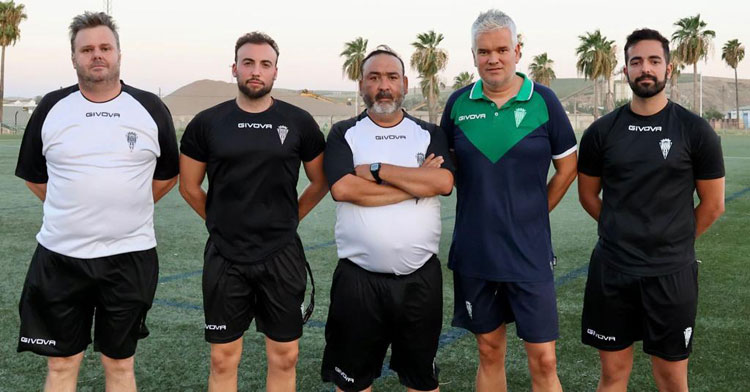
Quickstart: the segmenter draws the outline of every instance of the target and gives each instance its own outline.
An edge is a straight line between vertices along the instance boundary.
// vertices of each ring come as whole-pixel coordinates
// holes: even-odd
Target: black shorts
[[[236,263],[223,257],[209,238],[205,250],[203,280],[203,300],[205,320],[205,340],[211,343],[228,343],[241,337],[255,317],[257,330],[273,341],[286,342],[297,340],[302,336],[303,316],[303,304],[307,278],[306,261],[301,240],[295,235],[294,239],[281,249],[264,260],[253,263]]]
[[[158,260],[156,250],[152,249],[90,259],[81,259],[61,255],[38,245],[30,264],[20,301],[19,309],[21,322],[18,351],[30,351],[44,356],[59,357],[71,356],[84,351],[91,341],[91,328],[94,321],[94,349],[111,358],[122,359],[134,356],[138,340],[147,336],[149,332],[145,324],[146,315],[152,304],[158,280]]]
[[[380,376],[387,348],[391,345],[391,354],[390,368],[397,372],[403,385],[418,390],[432,390],[438,387],[438,371],[435,362],[442,322],[442,274],[439,260],[434,255],[425,265],[409,275],[402,276],[369,272],[345,259],[340,260],[334,273],[331,291],[331,300],[325,333],[326,341],[321,372],[323,381],[331,381],[344,391],[360,391],[370,386],[376,378]]]
[[[529,343],[542,343],[557,340],[559,336],[558,319],[554,281],[532,282],[498,282],[468,277],[454,271],[454,314],[452,325],[466,329],[475,334],[482,334],[492,332],[503,324],[515,322],[518,337]]]
[[[586,284],[582,320],[582,342],[600,350],[617,351],[631,346],[635,341],[643,340],[643,352],[672,362],[688,358],[692,348],[693,334],[697,309],[698,289],[698,263],[694,262],[677,272],[668,275],[652,277],[641,277],[626,274],[612,268],[604,261],[592,256]]]

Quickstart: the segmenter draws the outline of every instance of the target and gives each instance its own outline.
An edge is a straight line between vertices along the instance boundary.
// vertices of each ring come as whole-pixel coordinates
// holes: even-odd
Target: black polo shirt
[[[694,242],[695,238],[694,192],[696,180],[724,178],[724,165],[719,137],[706,121],[684,108],[670,101],[661,111],[651,116],[641,116],[632,112],[629,105],[625,105],[597,120],[586,130],[581,140],[578,171],[589,176],[601,177],[603,202],[598,227],[599,239],[595,251],[601,258],[623,272],[641,276],[657,276],[674,272],[695,260]]]
[[[209,184],[206,207],[206,225],[210,236],[222,256],[237,262],[252,262],[260,260],[280,249],[295,236],[298,222],[297,184],[301,161],[311,161],[324,151],[325,145],[323,134],[310,114],[296,106],[274,99],[272,106],[262,113],[247,113],[238,107],[235,100],[226,101],[200,113],[189,123],[181,140],[181,152],[191,158],[205,163]]]

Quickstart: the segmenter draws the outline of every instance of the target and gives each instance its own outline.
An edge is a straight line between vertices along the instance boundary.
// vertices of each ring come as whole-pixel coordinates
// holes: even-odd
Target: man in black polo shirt
[[[635,30],[627,39],[625,47],[625,72],[634,94],[632,102],[597,120],[585,132],[581,140],[579,170],[579,195],[582,206],[598,223],[599,240],[592,254],[585,294],[582,321],[582,342],[599,349],[602,371],[598,391],[626,391],[632,365],[634,341],[643,340],[643,350],[652,357],[653,375],[660,391],[687,391],[687,364],[694,334],[698,289],[694,242],[724,211],[724,169],[720,140],[705,120],[666,98],[664,87],[672,70],[667,39],[652,29]],[[693,194],[696,190],[701,202],[694,207]]]
[[[270,92],[277,74],[278,47],[272,39],[263,33],[254,32],[238,38],[235,49],[235,63],[232,68],[239,90],[237,98],[217,105],[200,113],[188,124],[181,142],[180,176],[180,192],[193,209],[206,220],[209,237],[206,245],[203,284],[206,340],[211,343],[211,368],[209,378],[209,391],[232,391],[237,389],[237,370],[242,350],[242,337],[255,317],[258,331],[265,334],[268,366],[267,389],[277,391],[293,391],[295,387],[295,367],[298,355],[298,340],[302,334],[303,317],[301,311],[306,283],[306,262],[301,242],[296,232],[298,223],[329,191],[323,172],[324,138],[313,118],[304,110],[271,97]],[[301,161],[310,183],[298,198],[296,189]],[[209,181],[208,193],[202,190],[201,185],[207,173]]]

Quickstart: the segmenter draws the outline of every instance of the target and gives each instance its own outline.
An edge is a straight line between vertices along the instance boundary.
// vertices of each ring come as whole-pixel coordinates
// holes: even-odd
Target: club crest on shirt
[[[425,160],[425,154],[420,152],[416,154],[416,159],[419,167],[421,167],[423,164]]]
[[[515,124],[517,128],[519,127],[524,118],[526,114],[526,110],[523,108],[516,108],[514,112],[515,120]]]
[[[277,128],[277,132],[279,136],[282,145],[284,142],[288,133],[288,129],[285,125],[281,125]]]
[[[135,132],[129,131],[131,132],[127,132],[126,137],[127,142],[129,146],[130,151],[132,152],[136,143],[137,139],[137,135]]]
[[[672,145],[672,141],[670,139],[666,138],[667,139],[662,139],[659,141],[659,145],[664,159],[667,159],[667,157]]]

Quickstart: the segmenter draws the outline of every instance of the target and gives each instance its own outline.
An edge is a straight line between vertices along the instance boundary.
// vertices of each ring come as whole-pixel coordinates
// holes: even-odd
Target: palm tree
[[[735,77],[735,83],[737,123],[738,129],[740,122],[740,114],[739,105],[738,88],[737,69],[738,65],[743,59],[745,54],[744,47],[737,39],[734,39],[726,42],[722,49],[722,58],[730,67],[734,69]]]
[[[533,60],[529,67],[530,75],[533,80],[538,83],[549,87],[551,80],[557,79],[555,73],[552,68],[554,61],[548,57],[546,52],[532,58]]]
[[[607,84],[606,107],[608,111],[614,110],[614,101],[610,83],[613,72],[617,64],[616,56],[615,52],[616,48],[614,40],[609,40],[597,29],[593,33],[587,32],[583,35],[579,36],[580,44],[576,51],[578,58],[576,65],[578,72],[583,74],[586,78],[594,81],[594,108],[593,112],[594,118],[598,118],[599,114],[598,107],[599,97],[597,80],[603,77]]]
[[[418,72],[421,80],[420,84],[422,89],[423,96],[427,99],[429,118],[430,122],[435,123],[437,119],[437,107],[441,84],[439,80],[438,73],[445,68],[448,58],[448,53],[444,50],[437,47],[443,39],[443,35],[432,30],[428,31],[430,32],[418,34],[417,40],[411,44],[417,50],[412,54],[410,63],[412,68]]]
[[[711,41],[716,35],[714,31],[705,29],[706,23],[700,19],[700,14],[695,16],[682,18],[673,24],[679,28],[671,35],[671,41],[677,44],[675,51],[685,64],[693,64],[693,111],[697,110],[699,106],[697,71],[697,63],[702,59],[707,60],[708,54],[711,47]]]
[[[358,36],[357,38],[344,44],[344,49],[340,54],[341,57],[346,57],[342,67],[342,72],[348,79],[358,83],[362,76],[362,64],[366,54],[367,48],[368,40]],[[359,112],[359,100],[358,102],[359,92],[357,87],[357,91],[355,94],[355,117]]]
[[[454,78],[454,82],[452,88],[454,91],[469,85],[473,83],[474,77],[474,73],[465,72],[461,72]]]
[[[675,51],[671,51],[670,58],[670,63],[672,66],[672,72],[670,76],[670,100],[676,103],[679,103],[680,97],[678,83],[682,71],[685,67],[685,63],[683,62]]]
[[[6,47],[14,45],[20,37],[20,30],[19,26],[21,21],[28,17],[24,12],[24,5],[20,4],[16,5],[13,0],[6,2],[0,2],[0,45],[2,48],[2,53],[0,59],[0,129],[2,129],[2,105],[4,94],[4,68]]]

